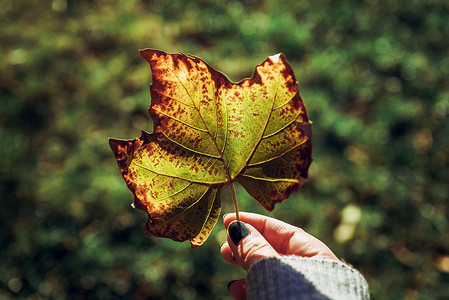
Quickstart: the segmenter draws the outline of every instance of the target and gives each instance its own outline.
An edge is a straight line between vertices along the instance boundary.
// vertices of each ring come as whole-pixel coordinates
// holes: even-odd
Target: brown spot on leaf
[[[229,130],[229,133],[234,136],[234,137],[239,138],[239,137],[243,139],[244,138],[247,136],[243,133],[236,130]]]

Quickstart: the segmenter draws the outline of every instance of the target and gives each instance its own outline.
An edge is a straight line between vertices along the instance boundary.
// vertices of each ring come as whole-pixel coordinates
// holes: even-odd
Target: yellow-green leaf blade
[[[161,132],[169,139],[188,149],[197,153],[219,158],[221,154],[220,151],[223,147],[225,133],[224,128],[224,107],[217,99],[216,94],[221,82],[215,82],[216,77],[220,80],[221,76],[214,76],[215,71],[200,59],[180,54],[167,54],[161,51],[146,48],[139,53],[149,62],[153,76],[153,81],[150,87],[152,99],[152,104],[149,111],[155,123],[155,132]]]
[[[223,166],[218,159],[200,155],[189,151],[170,141],[160,134],[150,134],[143,132],[140,138],[129,141],[123,141],[110,139],[114,146],[114,153],[128,162],[127,171],[136,173],[138,177],[149,172],[153,172],[161,175],[173,177],[195,182],[210,184],[217,184],[226,182],[226,173]],[[123,167],[119,167],[123,174]]]
[[[193,246],[199,246],[204,242],[217,221],[221,206],[218,195],[218,190],[222,187],[218,184],[214,185],[194,182],[180,178],[168,176],[154,172],[147,168],[143,168],[138,164],[134,162],[135,157],[141,150],[146,148],[142,146],[148,134],[143,133],[141,138],[132,141],[110,140],[110,144],[116,155],[117,160],[124,179],[135,198],[134,203],[135,207],[145,211],[149,217],[146,229],[147,235],[166,237],[178,241],[190,240]]]
[[[200,246],[206,240],[217,221],[220,213],[221,205],[218,195],[218,186],[207,186],[203,186],[190,189],[188,197],[184,198],[182,205],[178,206],[172,206],[172,210],[168,211],[152,211],[148,216],[148,221],[145,230],[148,236],[167,237],[177,241],[183,241],[187,240],[191,241],[192,247]]]
[[[273,210],[276,203],[284,201],[293,192],[299,189],[305,182],[308,176],[308,169],[312,161],[311,154],[311,142],[309,140],[280,157],[265,163],[247,167],[243,171],[236,179],[248,192],[255,199],[268,210]]]
[[[270,57],[262,66],[267,66],[264,68],[260,68],[261,79],[265,86],[275,86],[270,96],[273,100],[273,104],[271,107],[269,119],[265,121],[264,133],[248,164],[251,165],[265,162],[269,160],[274,159],[304,143],[311,138],[311,127],[304,104],[299,94],[296,79],[293,71],[283,54],[279,54]],[[273,62],[267,65],[267,61]]]
[[[298,106],[298,100],[294,98],[298,91],[293,71],[282,54],[278,54],[268,58],[261,64],[256,67],[253,76],[238,83],[221,90],[221,98],[225,99],[228,116],[227,122],[228,134],[224,157],[228,161],[231,179],[238,175],[250,160],[254,163],[260,162],[268,156],[273,156],[279,154],[279,150],[274,155],[264,147],[264,136],[270,135],[297,119],[298,115],[301,110]],[[261,161],[259,153],[267,153]],[[261,142],[264,149],[259,150]],[[295,117],[289,117],[293,113]],[[289,113],[280,114],[285,111]]]

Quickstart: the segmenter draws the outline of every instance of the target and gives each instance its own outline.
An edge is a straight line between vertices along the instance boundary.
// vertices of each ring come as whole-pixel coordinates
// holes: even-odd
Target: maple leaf
[[[252,77],[235,83],[197,57],[180,54],[168,54],[158,50],[146,49],[140,51],[141,56],[150,63],[152,74],[150,114],[154,123],[154,130],[151,134],[143,131],[140,137],[133,140],[109,140],[125,182],[135,196],[134,205],[148,214],[146,233],[150,236],[168,237],[176,241],[190,240],[193,248],[201,245],[207,238],[218,219],[221,207],[220,192],[225,185],[231,185],[236,213],[238,210],[233,182],[239,182],[249,194],[268,210],[273,210],[276,203],[283,201],[294,191],[300,188],[308,176],[308,169],[311,163],[311,127],[304,104],[300,97],[294,73],[283,53],[268,57],[262,64],[257,66]]]

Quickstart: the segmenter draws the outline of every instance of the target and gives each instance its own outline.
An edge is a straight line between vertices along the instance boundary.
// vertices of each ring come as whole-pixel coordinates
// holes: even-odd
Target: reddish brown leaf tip
[[[109,138],[109,143],[110,147],[114,154],[116,158],[119,168],[121,171],[128,167],[131,161],[132,155],[132,141],[122,140],[117,139]]]
[[[127,146],[128,142],[129,141],[116,139],[112,138],[109,138],[108,141],[109,141],[109,145],[111,149],[115,155],[117,159],[121,159],[122,149]]]
[[[150,49],[146,48],[148,49],[143,49],[139,50],[139,54],[146,60],[149,62],[151,59],[154,53],[161,55],[162,55],[166,54],[162,51],[154,49]]]

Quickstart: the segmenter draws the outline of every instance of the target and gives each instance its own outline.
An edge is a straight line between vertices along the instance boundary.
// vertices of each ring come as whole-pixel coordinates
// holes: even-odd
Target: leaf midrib
[[[201,119],[206,128],[207,132],[211,138],[220,156],[220,158],[223,164],[228,179],[227,182],[231,183],[232,179],[230,175],[229,169],[225,162],[223,154],[226,147],[227,138],[225,137],[224,147],[222,152],[219,147],[215,137],[212,134],[209,128],[202,115],[200,110],[196,105],[194,100],[189,91],[185,85],[177,75],[175,71],[169,66],[164,62],[163,62],[168,69],[172,72],[184,89],[189,97],[193,105]],[[214,103],[217,104],[216,99],[216,94],[218,93],[214,93]],[[217,124],[218,125],[218,114],[216,114]],[[191,59],[189,57],[185,56],[187,59]],[[187,148],[183,145],[180,145],[185,148]],[[227,129],[225,132],[227,136]],[[218,131],[218,126],[217,127],[217,133]],[[216,89],[218,90],[217,86]],[[227,121],[226,124],[227,126]]]

